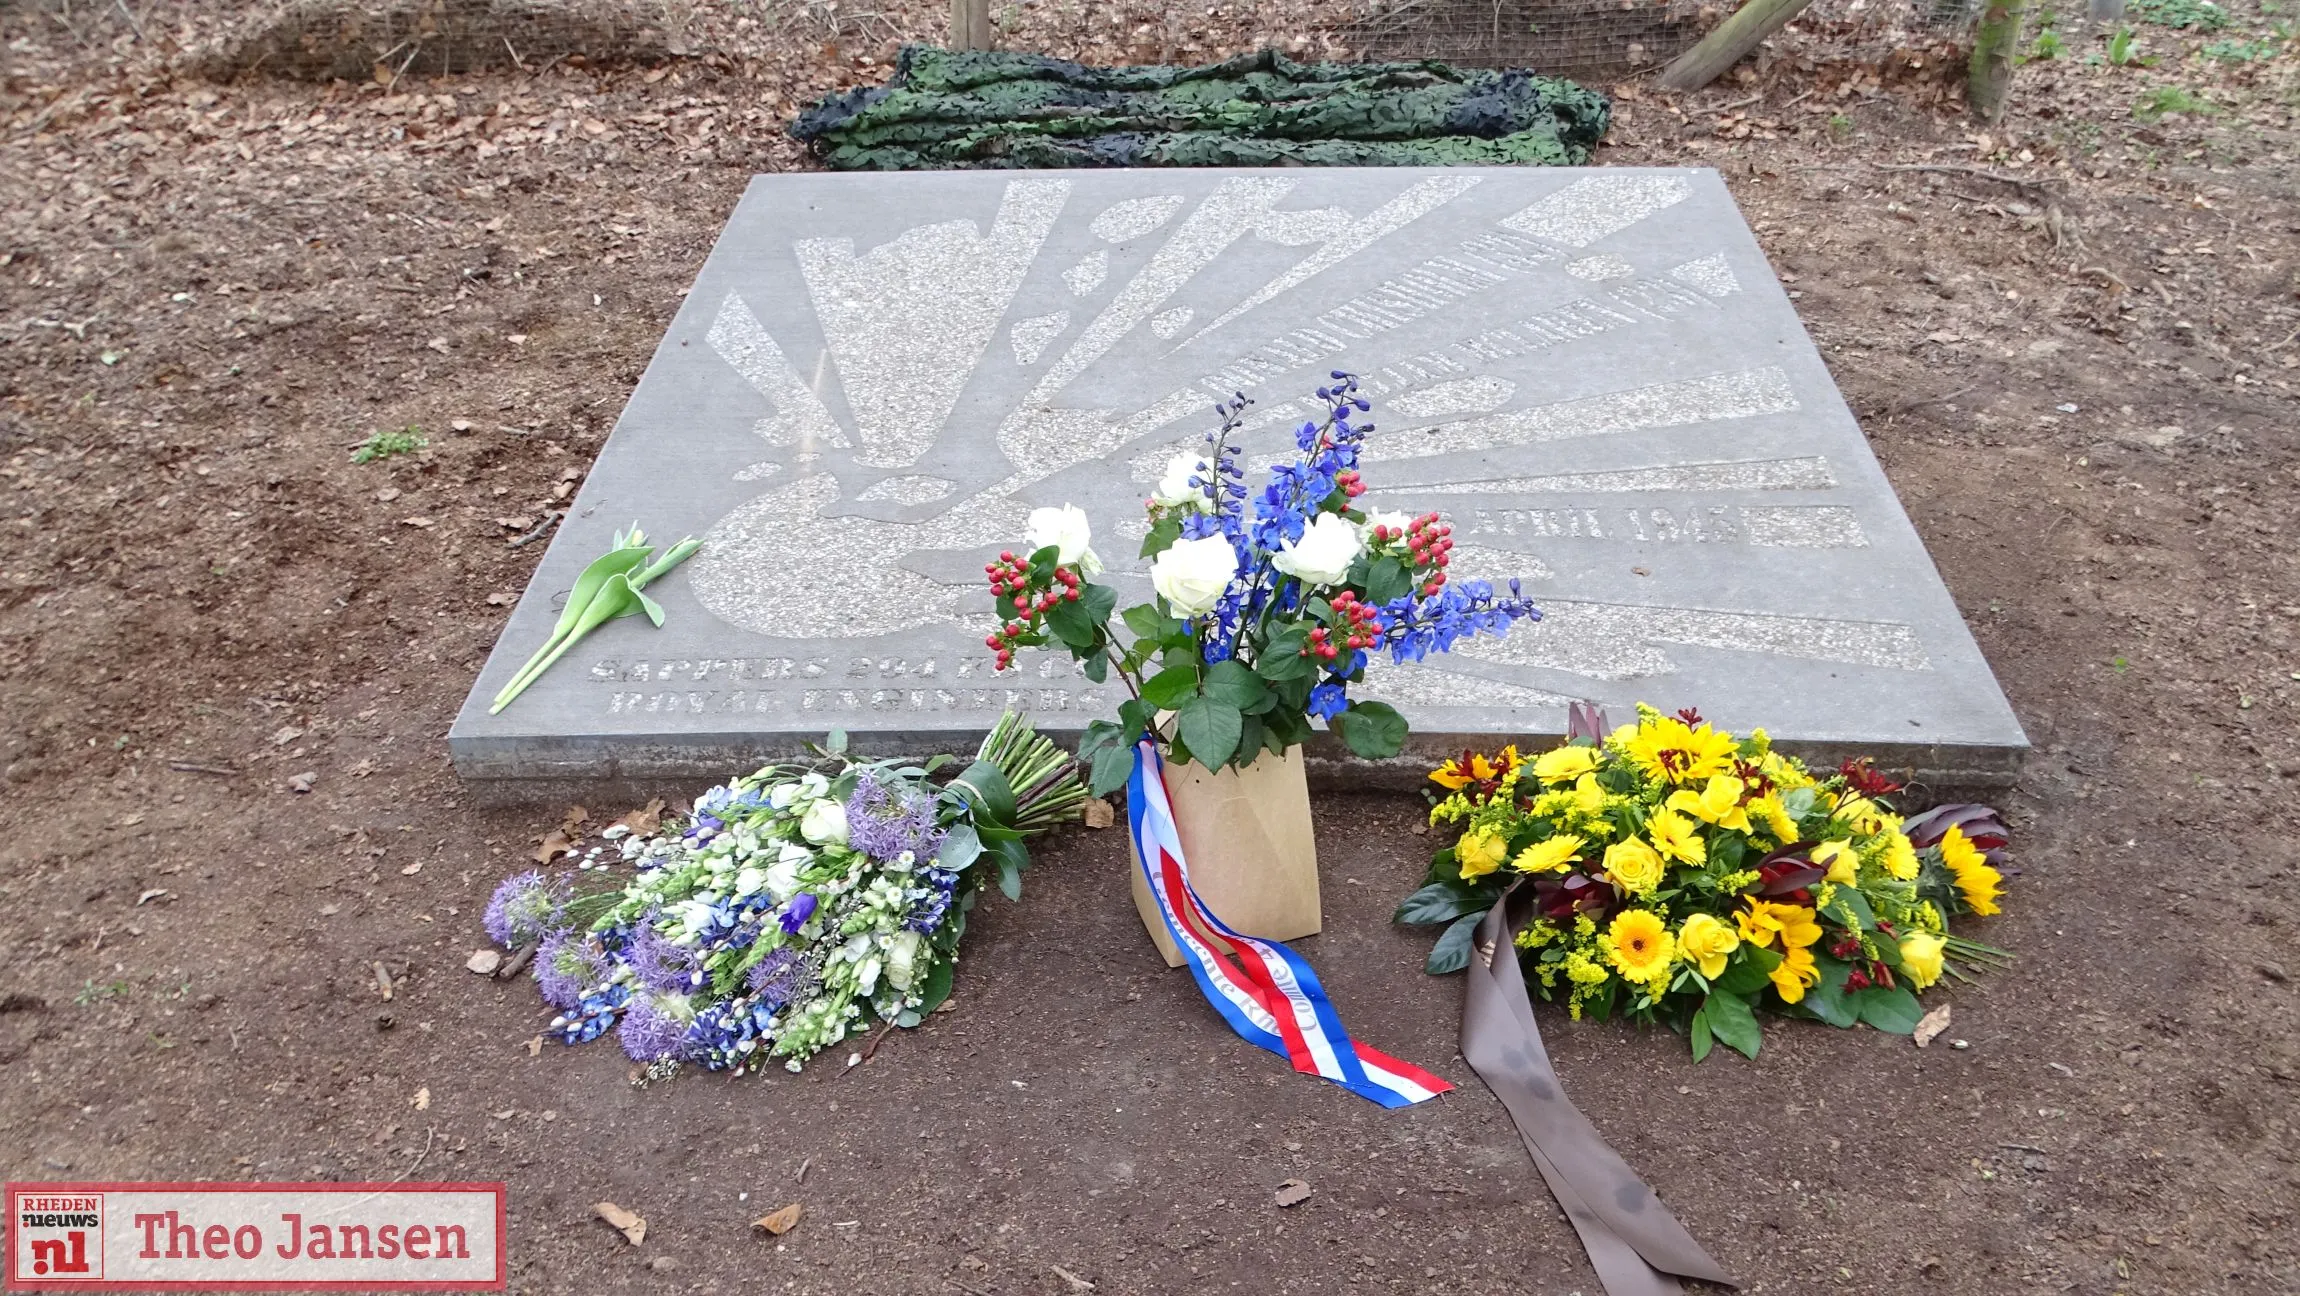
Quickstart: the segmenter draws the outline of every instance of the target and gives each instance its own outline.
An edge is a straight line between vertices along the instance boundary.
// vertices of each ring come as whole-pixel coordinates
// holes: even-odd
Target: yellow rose
[[[1572,781],[1594,769],[1598,759],[1596,750],[1590,746],[1575,744],[1560,747],[1542,754],[1533,764],[1533,773],[1544,783],[1563,783]]]
[[[1480,829],[1464,835],[1455,849],[1461,878],[1470,880],[1495,872],[1506,856],[1506,842],[1498,835],[1487,830]]]
[[[1918,930],[1905,933],[1898,942],[1902,971],[1908,976],[1915,989],[1922,990],[1936,983],[1943,976],[1945,939],[1934,933]]]
[[[1841,885],[1853,885],[1857,882],[1858,855],[1847,842],[1830,840],[1812,850],[1811,857],[1815,864],[1827,869],[1825,881]]]
[[[1724,973],[1729,957],[1739,946],[1741,940],[1731,927],[1708,913],[1696,913],[1685,920],[1677,936],[1679,955],[1695,966],[1704,977],[1713,980]]]
[[[1639,838],[1631,837],[1607,847],[1603,865],[1613,883],[1629,894],[1642,896],[1650,893],[1661,884],[1667,866],[1661,855]]]

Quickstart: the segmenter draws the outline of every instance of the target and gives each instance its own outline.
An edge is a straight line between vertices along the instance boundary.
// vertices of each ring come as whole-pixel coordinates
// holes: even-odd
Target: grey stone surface
[[[471,781],[636,780],[721,774],[841,726],[869,750],[954,749],[1015,705],[1055,732],[1074,731],[1115,703],[1057,653],[1026,654],[1019,671],[993,673],[981,562],[1016,539],[1029,508],[1075,501],[1087,509],[1124,594],[1144,593],[1141,503],[1169,455],[1203,436],[1214,399],[1240,389],[1257,398],[1248,449],[1275,457],[1331,368],[1358,371],[1376,408],[1365,468],[1377,505],[1452,516],[1457,575],[1521,578],[1547,618],[1418,667],[1376,666],[1368,690],[1410,714],[1419,753],[1561,731],[1568,698],[1694,706],[1727,727],[1761,726],[1814,752],[1872,751],[1888,762],[1976,782],[2005,776],[2026,741],[1936,572],[1722,183],[1708,170],[1455,169],[786,175],[757,178],[723,232],[449,734],[456,767]],[[577,571],[634,520],[660,541],[703,535],[703,553],[652,590],[669,612],[664,629],[625,619],[596,633],[500,716],[485,703],[542,639]]]

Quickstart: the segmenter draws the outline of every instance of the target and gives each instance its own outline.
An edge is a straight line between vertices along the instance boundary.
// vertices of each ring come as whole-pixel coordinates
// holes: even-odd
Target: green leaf
[[[943,869],[953,872],[963,871],[982,854],[983,845],[973,826],[960,821],[952,826],[936,854],[936,862]]]
[[[1355,701],[1343,712],[1333,718],[1331,726],[1339,731],[1346,744],[1353,753],[1364,759],[1383,759],[1394,756],[1401,750],[1408,731],[1407,721],[1394,708],[1384,703],[1372,701]]]
[[[1180,624],[1176,619],[1168,617],[1158,611],[1155,605],[1146,603],[1128,607],[1122,615],[1123,622],[1137,638],[1156,641],[1180,628]]]
[[[1002,825],[1012,822],[1016,813],[1016,805],[1011,788],[1002,770],[992,761],[978,760],[968,766],[951,784],[981,813],[987,815],[991,825]]]
[[[1297,625],[1274,634],[1259,654],[1255,670],[1264,680],[1276,682],[1298,679],[1316,674],[1317,664],[1301,652],[1306,643],[1306,633]]]
[[[932,1012],[949,998],[955,981],[955,958],[945,957],[936,960],[929,970],[922,989],[922,1001],[915,1010],[921,1017]]]
[[[1862,1021],[1880,1031],[1903,1035],[1912,1034],[1923,1014],[1916,995],[1904,986],[1896,986],[1889,989],[1875,986],[1847,994],[1846,999]]]
[[[1689,1037],[1693,1061],[1699,1063],[1712,1051],[1714,1036],[1708,1017],[1707,1001],[1695,1012],[1690,1022]]]
[[[1260,717],[1250,714],[1242,715],[1240,733],[1234,758],[1241,768],[1251,765],[1265,747],[1266,729]]]
[[[1118,593],[1113,587],[1088,583],[1084,585],[1081,599],[1078,605],[1084,608],[1090,621],[1097,627],[1105,626],[1115,611]]]
[[[1464,915],[1453,922],[1439,938],[1425,962],[1425,971],[1435,976],[1463,970],[1468,966],[1473,949],[1475,931],[1483,913]]]
[[[1091,650],[1097,643],[1101,624],[1088,613],[1085,601],[1076,602],[1066,601],[1057,602],[1046,614],[1046,625],[1065,645],[1080,652]]]
[[[1079,760],[1089,762],[1102,750],[1114,744],[1122,746],[1130,746],[1129,737],[1122,725],[1103,720],[1095,720],[1089,722],[1081,738],[1077,751]]]
[[[1148,559],[1170,547],[1181,535],[1181,517],[1171,516],[1160,521],[1151,527],[1144,539],[1138,553],[1139,557]]]
[[[1143,701],[1160,710],[1180,710],[1183,704],[1198,694],[1198,672],[1191,667],[1177,666],[1163,670],[1144,682],[1141,695]]]
[[[1733,995],[1754,995],[1770,983],[1770,974],[1782,962],[1782,955],[1744,942],[1734,956],[1725,973],[1714,981],[1714,988]]]
[[[1238,709],[1211,697],[1201,695],[1191,698],[1177,709],[1180,738],[1194,761],[1209,771],[1221,769],[1236,751],[1241,736],[1243,716]]]
[[[1410,925],[1427,925],[1450,921],[1476,908],[1481,913],[1493,903],[1491,897],[1457,884],[1435,883],[1421,887],[1404,899],[1393,915],[1393,922]]]
[[[1203,687],[1206,695],[1244,712],[1255,712],[1269,701],[1269,691],[1250,669],[1235,660],[1224,660],[1207,668]]]
[[[1272,709],[1262,717],[1274,750],[1282,753],[1287,749],[1304,743],[1313,735],[1307,717],[1301,710],[1298,699],[1283,699],[1283,705]]]
[[[1858,1023],[1860,1016],[1855,1006],[1848,1001],[1845,983],[1852,969],[1849,963],[1822,955],[1815,960],[1820,980],[1808,989],[1799,1004],[1828,1025],[1848,1029]]]
[[[1126,786],[1130,778],[1134,759],[1134,750],[1131,745],[1120,744],[1107,746],[1094,755],[1089,782],[1089,791],[1095,796],[1103,796]]]
[[[1868,931],[1875,930],[1877,920],[1865,896],[1854,886],[1837,886],[1828,905],[1821,912],[1847,927]]]
[[[1703,1011],[1708,1027],[1718,1041],[1750,1058],[1757,1057],[1761,1044],[1761,1031],[1749,1000],[1738,995],[1713,990],[1704,1002]]]
[[[1107,683],[1109,666],[1107,651],[1098,648],[1082,660],[1082,673],[1091,681],[1097,683]]]
[[[1364,595],[1365,601],[1378,606],[1385,604],[1410,592],[1412,588],[1412,575],[1403,563],[1394,556],[1385,555],[1371,561],[1368,566]]]
[[[998,859],[999,869],[998,889],[1011,901],[1018,901],[1021,894],[1021,881],[1020,868],[1010,860],[1002,856]]]

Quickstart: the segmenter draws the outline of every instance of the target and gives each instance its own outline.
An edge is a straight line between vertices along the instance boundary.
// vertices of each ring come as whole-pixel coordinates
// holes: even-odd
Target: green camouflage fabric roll
[[[1462,69],[1440,62],[1300,63],[1268,50],[1204,67],[1149,66],[1098,68],[1041,56],[907,46],[889,83],[833,95],[799,116],[789,130],[834,170],[871,170],[1189,166],[1584,165],[1609,125],[1610,103],[1603,95],[1572,82],[1519,70]]]

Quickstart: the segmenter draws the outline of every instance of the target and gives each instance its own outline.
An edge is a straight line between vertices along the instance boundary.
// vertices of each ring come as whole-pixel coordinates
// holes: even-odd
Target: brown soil
[[[216,7],[105,8],[31,3],[0,10],[0,344],[0,1131],[7,1178],[507,1179],[515,1290],[1068,1293],[1057,1266],[1103,1292],[1594,1291],[1594,1280],[1497,1107],[1452,1052],[1458,985],[1419,975],[1422,939],[1385,922],[1430,847],[1405,799],[1322,800],[1330,930],[1305,945],[1362,1038],[1454,1078],[1459,1095],[1399,1114],[1291,1074],[1231,1037],[1135,926],[1117,833],[1073,833],[1042,851],[1024,906],[985,906],[952,1013],[891,1041],[855,1072],[631,1087],[612,1047],[525,1049],[543,1019],[531,989],[463,972],[483,897],[561,813],[465,809],[440,737],[542,546],[512,547],[578,480],[749,172],[799,164],[777,123],[814,94],[881,75],[899,33],[938,34],[938,8],[919,2],[834,32],[798,4],[728,23],[717,55],[648,71],[547,70],[372,86],[198,83],[163,70]],[[2022,956],[2017,971],[1955,998],[1957,1048],[1791,1023],[1771,1026],[1762,1060],[1689,1064],[1674,1037],[1544,1018],[1569,1093],[1752,1292],[2300,1292],[2300,887],[2287,809],[2300,789],[2296,406],[2299,239],[2291,57],[2234,65],[2179,58],[2200,41],[2143,27],[2156,69],[2031,64],[2006,127],[1974,130],[1912,54],[1848,65],[1819,37],[1787,38],[1763,75],[1678,102],[1630,99],[1605,162],[1715,164],[1734,185],[2038,747],[2007,807],[2021,832],[2009,912],[1980,931]],[[1023,8],[1011,45],[1096,58],[1205,57],[1340,17],[1274,5],[1161,27],[1160,10]],[[354,466],[353,443],[413,423],[431,436],[422,455]],[[2136,121],[2134,100],[2168,86],[2202,92],[2221,113]],[[649,1218],[637,1249],[590,1216],[604,1198]],[[807,1218],[778,1241],[747,1222],[792,1200]],[[1291,1177],[1315,1195],[1281,1210],[1270,1193]],[[2230,37],[2266,28],[2247,2]],[[402,978],[384,1004],[373,965]]]

